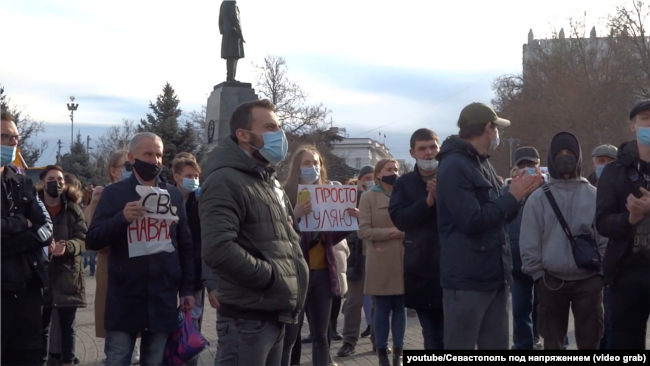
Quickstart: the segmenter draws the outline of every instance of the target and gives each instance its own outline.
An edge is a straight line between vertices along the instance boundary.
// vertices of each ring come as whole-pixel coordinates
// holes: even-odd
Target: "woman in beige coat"
[[[387,353],[388,332],[392,330],[394,354],[393,366],[402,366],[402,352],[406,327],[406,310],[405,306],[403,270],[404,248],[403,243],[404,233],[395,228],[390,218],[388,210],[390,198],[394,184],[399,175],[399,163],[393,159],[383,159],[376,165],[374,178],[376,185],[360,197],[360,215],[358,236],[363,242],[366,248],[366,265],[364,293],[375,296],[375,306],[373,323],[378,357],[380,366],[390,366]]]
[[[105,338],[106,334],[104,326],[104,318],[108,278],[108,264],[109,248],[98,252],[97,258],[96,279],[95,308],[95,319],[96,337],[101,338]],[[120,150],[113,153],[110,157],[108,163],[108,175],[111,183],[115,183],[130,177],[132,173],[130,168],[125,167],[127,152],[126,150]],[[99,186],[93,190],[91,201],[84,211],[88,226],[90,226],[94,212],[101,197],[103,187]],[[139,347],[137,343],[133,353],[133,364],[139,364]],[[102,361],[106,363],[106,357]]]

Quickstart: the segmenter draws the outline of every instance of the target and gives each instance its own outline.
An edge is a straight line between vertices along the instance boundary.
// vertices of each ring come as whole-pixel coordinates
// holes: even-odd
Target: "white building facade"
[[[386,146],[376,141],[369,138],[345,138],[341,141],[333,142],[333,153],[337,156],[345,159],[346,164],[352,168],[358,170],[365,166],[369,165],[374,167],[380,160],[388,158],[393,158]]]

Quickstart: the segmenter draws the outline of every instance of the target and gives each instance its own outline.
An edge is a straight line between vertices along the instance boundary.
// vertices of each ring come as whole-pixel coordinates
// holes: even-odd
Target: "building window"
[[[356,158],[356,169],[361,169],[361,158]]]

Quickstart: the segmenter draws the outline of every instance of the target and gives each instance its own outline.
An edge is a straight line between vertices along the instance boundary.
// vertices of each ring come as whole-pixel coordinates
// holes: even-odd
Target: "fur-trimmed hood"
[[[66,184],[62,193],[62,200],[64,199],[68,202],[74,203],[78,205],[82,203],[83,197],[83,193],[77,188],[73,186]],[[37,191],[42,201],[45,193],[44,188],[40,183],[37,188]]]

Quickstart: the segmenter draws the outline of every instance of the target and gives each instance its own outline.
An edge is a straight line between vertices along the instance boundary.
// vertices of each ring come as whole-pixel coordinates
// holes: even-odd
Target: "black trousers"
[[[650,269],[644,268],[621,268],[618,273],[611,288],[612,344],[614,350],[644,350],[646,341],[646,326],[650,313]]]
[[[342,299],[339,297],[335,297],[332,302],[332,306],[330,324],[330,332],[336,332],[337,329],[338,317],[341,311],[342,303]],[[336,334],[332,334],[331,333],[330,338],[335,335]]]
[[[41,288],[33,288],[15,292],[1,291],[1,339],[0,364],[4,365],[29,366],[42,366],[41,350],[42,346],[42,323],[41,318],[43,303],[43,294]]]
[[[58,312],[60,329],[61,351],[62,353],[60,359],[63,363],[72,363],[75,357],[75,335],[74,322],[76,315],[77,308],[57,308]],[[50,328],[53,308],[49,307],[43,309],[42,323],[43,327],[42,335],[43,341],[43,347],[41,353],[43,362],[47,362],[49,351]]]

